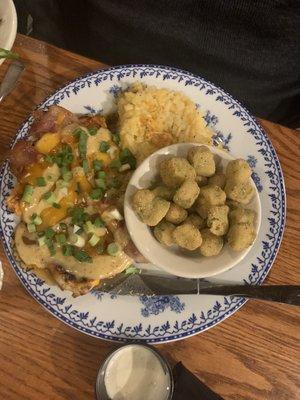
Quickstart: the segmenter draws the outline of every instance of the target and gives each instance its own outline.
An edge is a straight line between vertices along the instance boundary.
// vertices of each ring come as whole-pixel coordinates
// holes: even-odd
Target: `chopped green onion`
[[[73,247],[73,255],[78,261],[83,262],[92,262],[92,257],[89,256],[88,253],[81,249],[77,249],[76,247]]]
[[[119,134],[115,133],[116,134],[112,134],[112,139],[114,142],[115,143],[118,145],[120,142],[120,138]]]
[[[90,245],[94,247],[99,242],[100,238],[95,234],[93,234],[91,238],[90,238],[88,242],[89,242]]]
[[[55,235],[55,239],[57,243],[61,246],[66,243],[67,239],[66,240],[66,235],[63,233],[59,233]]]
[[[77,225],[81,225],[89,219],[89,214],[85,212],[84,213],[84,209],[79,207],[72,207],[69,212],[71,217],[72,217],[72,224]]]
[[[53,204],[52,202],[52,206],[57,209],[60,209],[61,207],[62,206],[58,203],[54,202]]]
[[[39,217],[36,213],[31,216],[31,220],[34,225],[38,225],[42,224],[42,220],[40,216]]]
[[[62,230],[66,231],[68,228],[67,224],[63,222],[59,224],[61,230]]]
[[[107,183],[109,188],[120,188],[121,184],[121,183],[118,179],[114,178],[111,178]]]
[[[125,271],[126,276],[127,275],[136,274],[140,272],[140,270],[136,267],[134,265],[130,265]]]
[[[93,167],[95,171],[99,171],[101,170],[103,166],[103,162],[101,160],[97,160],[97,159],[93,161]]]
[[[56,197],[53,192],[47,192],[43,195],[43,199],[48,203],[52,205],[54,202],[55,204]]]
[[[100,146],[99,148],[100,152],[106,153],[108,151],[109,147],[110,147],[108,142],[106,141],[101,141]]]
[[[133,170],[136,166],[136,160],[134,156],[131,151],[127,148],[126,148],[122,150],[120,154],[120,160],[122,164],[126,164],[128,163]]]
[[[80,128],[76,128],[72,133],[77,139],[79,139],[81,135],[82,134],[86,133]]]
[[[95,183],[97,187],[102,189],[105,190],[106,188],[106,184],[104,180],[99,178],[100,179],[95,179]]]
[[[83,131],[80,133],[78,145],[78,149],[80,157],[80,158],[84,159],[86,157],[87,147],[87,141],[88,135]]]
[[[55,156],[51,155],[46,155],[44,159],[45,159],[46,162],[53,164],[55,160]]]
[[[68,182],[73,178],[73,175],[71,171],[67,171],[65,172],[64,172],[62,176],[63,180],[63,181]]]
[[[71,245],[67,244],[66,244],[62,246],[62,254],[65,256],[71,256],[73,251],[73,249]]]
[[[46,243],[50,253],[50,256],[54,256],[56,253],[53,243]]]
[[[6,58],[9,59],[17,59],[19,58],[19,54],[18,54],[6,49],[0,48],[0,59]]]
[[[86,159],[84,159],[82,163],[82,166],[85,174],[87,174],[89,171],[89,167],[88,160]]]
[[[34,189],[33,186],[29,185],[26,185],[24,189],[24,190],[23,194],[22,199],[24,202],[31,203],[32,201],[32,197]]]
[[[94,200],[98,200],[102,199],[103,195],[103,193],[102,189],[98,188],[94,189],[93,189],[90,194],[90,198]]]
[[[96,175],[97,179],[104,179],[106,176],[106,172],[104,171],[98,171]]]
[[[81,236],[77,234],[71,234],[69,237],[69,242],[78,247],[83,247],[85,244],[85,239]]]
[[[38,177],[36,180],[36,182],[37,186],[41,187],[46,186],[46,182],[45,178],[41,176],[42,177]]]
[[[110,164],[110,168],[114,169],[113,168],[119,169],[122,165],[121,161],[119,160],[121,159],[116,158],[118,159],[113,160]]]
[[[86,233],[93,233],[94,231],[94,226],[91,221],[87,221],[84,226],[84,229]]]
[[[38,238],[38,243],[40,247],[44,245],[46,245],[46,238],[43,234],[43,236]]]
[[[88,128],[88,133],[92,136],[96,135],[98,130],[96,126],[93,126]]]
[[[29,233],[32,233],[36,231],[36,225],[33,223],[28,223],[27,225],[27,229]]]
[[[51,239],[55,236],[55,232],[52,228],[48,227],[45,231],[45,236],[47,239]]]
[[[119,253],[120,249],[118,244],[114,242],[113,242],[108,245],[107,250],[108,254],[112,256],[115,256]]]
[[[97,228],[102,227],[104,226],[104,222],[100,219],[102,218],[97,217],[94,222],[93,225]]]

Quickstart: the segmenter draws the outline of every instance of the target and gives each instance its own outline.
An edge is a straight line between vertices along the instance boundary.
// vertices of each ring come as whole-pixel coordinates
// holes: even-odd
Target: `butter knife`
[[[98,291],[121,295],[145,295],[149,296],[154,295],[213,295],[241,297],[285,303],[300,306],[300,285],[265,285],[261,286],[257,285],[216,284],[198,279],[190,279],[173,277],[169,277],[165,275],[156,275],[142,271],[131,275],[122,273],[111,279],[103,280],[97,288]]]

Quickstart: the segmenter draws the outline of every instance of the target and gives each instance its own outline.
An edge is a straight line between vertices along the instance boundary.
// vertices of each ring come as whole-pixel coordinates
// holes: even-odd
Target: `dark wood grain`
[[[299,309],[293,306],[249,301],[241,310],[221,324],[210,330],[185,340],[158,346],[172,363],[180,360],[203,381],[227,400],[296,400],[300,398],[300,353],[299,342],[300,336]],[[14,274],[1,248],[0,256],[4,265],[5,275],[4,286],[0,294],[0,400],[42,400],[85,400],[94,398],[94,383],[99,365],[106,355],[116,345],[90,337],[71,329],[50,315],[32,298],[28,295]],[[1,133],[0,138],[1,154],[8,147],[18,127],[28,114],[44,97],[69,80],[88,71],[106,67],[102,63],[82,57],[29,38],[18,36],[14,48],[26,62],[26,69],[16,89],[0,106]],[[265,121],[260,121],[270,137],[279,156],[284,173],[288,199],[286,229],[280,250],[267,281],[276,284],[299,284],[300,234],[300,213],[299,209],[300,173],[299,132]],[[0,79],[4,75],[8,62],[0,67]]]

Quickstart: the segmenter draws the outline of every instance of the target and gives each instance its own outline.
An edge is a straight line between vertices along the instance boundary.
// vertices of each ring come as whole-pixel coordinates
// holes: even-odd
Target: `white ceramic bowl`
[[[17,17],[16,10],[14,4],[12,0],[0,0],[0,21],[1,19],[0,28],[0,48],[3,48],[7,50],[11,50],[16,36],[17,28]],[[4,60],[5,59],[0,59],[0,66]]]
[[[182,277],[191,278],[201,278],[213,276],[226,271],[230,269],[240,262],[247,254],[252,246],[241,252],[235,252],[231,250],[229,246],[225,244],[221,252],[218,256],[210,257],[203,257],[198,252],[188,253],[181,250],[176,246],[168,247],[161,244],[154,237],[149,227],[142,222],[136,215],[131,206],[131,198],[137,189],[149,188],[158,177],[158,167],[161,161],[166,158],[172,156],[186,157],[190,148],[196,146],[201,146],[199,144],[187,143],[180,143],[163,148],[154,153],[143,162],[135,171],[130,181],[126,191],[124,205],[125,218],[128,230],[134,243],[139,250],[150,262],[171,274]],[[255,225],[256,232],[258,233],[261,219],[261,209],[259,197],[256,187],[253,182],[255,190],[255,195],[251,203],[246,207],[253,209],[257,214]],[[212,146],[208,146],[219,160],[224,169],[230,160],[238,158],[238,155],[234,156],[224,151],[218,149]]]

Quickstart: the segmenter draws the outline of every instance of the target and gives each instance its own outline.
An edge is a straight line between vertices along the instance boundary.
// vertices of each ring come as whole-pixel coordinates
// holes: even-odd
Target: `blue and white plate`
[[[251,284],[259,284],[263,282],[272,265],[281,242],[285,221],[285,188],[281,169],[276,153],[267,135],[243,106],[224,91],[206,80],[187,72],[164,66],[132,65],[101,70],[76,79],[59,90],[40,104],[41,109],[57,103],[76,113],[106,113],[113,110],[116,95],[130,84],[137,81],[160,87],[181,91],[191,98],[203,113],[206,123],[215,131],[215,142],[221,142],[230,150],[232,154],[247,160],[253,170],[253,179],[259,192],[262,209],[262,221],[259,236],[247,257],[234,268],[218,276],[218,281],[243,282]],[[0,190],[1,234],[6,253],[18,277],[31,295],[52,314],[70,326],[98,338],[119,341],[144,341],[154,343],[170,341],[190,336],[210,328],[234,313],[245,303],[245,299],[216,296],[171,296],[147,297],[113,296],[95,291],[75,299],[68,292],[64,292],[55,286],[50,286],[33,273],[23,270],[13,256],[12,237],[15,225],[14,216],[6,207],[5,200],[15,184],[7,163],[2,166],[0,178]],[[17,133],[16,141],[26,136],[33,119],[30,116]]]

